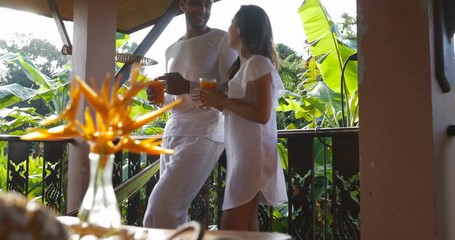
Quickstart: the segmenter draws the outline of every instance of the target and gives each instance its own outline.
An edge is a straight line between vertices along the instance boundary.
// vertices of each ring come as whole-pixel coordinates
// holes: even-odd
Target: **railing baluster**
[[[356,200],[352,198],[350,188],[353,186],[359,188],[359,182],[349,182],[352,176],[357,175],[359,171],[359,144],[358,135],[351,136],[341,136],[333,137],[332,141],[333,145],[332,149],[333,153],[333,175],[334,189],[336,189],[333,202],[333,217],[334,221],[333,226],[333,234],[335,240],[339,240],[349,239],[356,240],[360,239],[360,230],[358,225],[356,224],[355,219],[359,219],[360,205]],[[348,189],[345,186],[345,182],[349,183]]]
[[[122,183],[123,179],[123,151],[120,151],[115,154],[114,160],[113,173],[113,177],[112,182],[113,180],[113,186],[116,187],[120,185]]]
[[[143,213],[141,213],[139,209],[140,207],[140,194],[138,191],[138,193],[128,199],[127,223],[133,225],[140,225],[142,224],[139,220]],[[132,153],[128,153],[128,178],[130,178],[140,172],[141,169],[140,164],[140,159],[141,155],[139,154]]]
[[[28,177],[29,173],[28,168],[28,164],[30,152],[30,146],[29,142],[17,141],[8,141],[7,166],[7,190],[19,192],[25,195],[28,195]]]
[[[289,137],[287,142],[288,148],[288,178],[287,180],[290,194],[289,195],[289,234],[301,237],[301,239],[315,239],[313,226],[315,225],[314,198],[314,173],[313,150],[314,141],[313,136],[299,136],[298,138],[294,137]],[[305,174],[310,173],[309,177],[305,178],[302,185],[294,177],[294,173],[299,173],[302,178]],[[294,219],[292,218],[293,209],[301,209],[300,214]],[[308,201],[306,193],[310,192],[311,201]]]
[[[48,206],[57,210],[58,212],[63,213],[66,209],[62,207],[63,185],[63,177],[64,147],[65,144],[61,142],[44,142],[43,161],[43,196],[42,200],[44,204]]]

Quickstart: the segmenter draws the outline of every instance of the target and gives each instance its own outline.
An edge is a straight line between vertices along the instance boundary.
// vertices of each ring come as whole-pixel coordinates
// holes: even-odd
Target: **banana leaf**
[[[329,17],[327,12],[319,0],[305,0],[298,11],[300,15],[303,25],[305,34],[310,45],[310,51],[312,55],[316,59],[316,63],[327,85],[334,91],[338,93],[341,91],[341,76],[342,68],[348,57],[357,52],[356,49],[351,48],[349,44],[342,41],[339,33],[334,23]],[[354,92],[358,89],[357,78],[357,62],[348,63],[345,72],[345,78],[347,89],[350,93]]]
[[[16,54],[12,53],[5,55],[3,59],[0,59],[1,60],[6,60],[14,63],[21,67],[24,73],[26,74],[27,78],[38,84],[40,86],[45,86],[48,88],[52,88],[52,84],[51,80],[47,76],[43,74],[27,55],[27,54],[21,51],[22,52],[20,52]]]
[[[37,94],[36,90],[24,87],[18,84],[14,83],[12,84],[7,85],[3,86],[0,86],[0,109],[7,107],[19,102],[24,101],[30,100],[32,98]]]
[[[27,54],[23,52],[17,53],[8,53],[0,57],[0,61],[6,61],[15,64],[21,68],[29,80],[37,84],[40,88],[36,92],[34,99],[41,98],[46,101],[50,101],[55,98],[55,94],[62,91],[62,87],[66,86],[70,82],[68,81],[63,84],[56,80],[51,79],[43,73],[38,68],[27,55]]]

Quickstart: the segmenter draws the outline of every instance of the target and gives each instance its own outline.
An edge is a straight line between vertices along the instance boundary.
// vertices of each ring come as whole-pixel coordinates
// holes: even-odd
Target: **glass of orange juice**
[[[216,78],[203,77],[205,78],[199,78],[199,86],[201,89],[208,90],[215,90],[216,88]]]
[[[150,103],[155,105],[159,107],[162,107],[164,103],[164,95],[166,87],[166,81],[164,80],[153,80],[151,84],[147,89],[147,93],[148,97]]]
[[[201,77],[199,80],[199,87],[200,89],[209,90],[213,91],[216,90],[216,78],[208,77]],[[212,107],[204,107],[204,109],[212,109]]]

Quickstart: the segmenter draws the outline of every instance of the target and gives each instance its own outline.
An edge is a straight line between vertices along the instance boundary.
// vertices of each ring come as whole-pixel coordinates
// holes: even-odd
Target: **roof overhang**
[[[132,33],[155,24],[158,22],[161,17],[171,5],[174,0],[117,0],[117,32],[128,34]],[[29,12],[48,17],[53,17],[51,9],[49,6],[48,0],[0,0],[0,7],[10,8],[16,10]],[[73,0],[50,0],[54,1],[58,11],[62,20],[67,21],[73,21]]]

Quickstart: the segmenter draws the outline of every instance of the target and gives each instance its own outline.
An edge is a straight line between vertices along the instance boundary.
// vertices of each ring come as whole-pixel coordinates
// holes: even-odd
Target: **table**
[[[169,240],[172,235],[185,227],[189,228],[201,226],[194,222],[190,222],[189,224],[183,225],[177,229],[167,229],[145,228],[141,227],[124,225],[118,230],[119,234],[125,237],[122,239],[145,240]],[[217,230],[215,231],[205,231],[201,240],[288,240],[292,239],[291,236],[282,233],[260,232],[232,231]],[[59,221],[73,228],[79,226],[79,219],[75,217],[63,216],[57,217]],[[198,239],[197,237],[193,237],[194,230],[189,230],[183,232],[176,237],[171,238],[174,240],[185,240]]]

